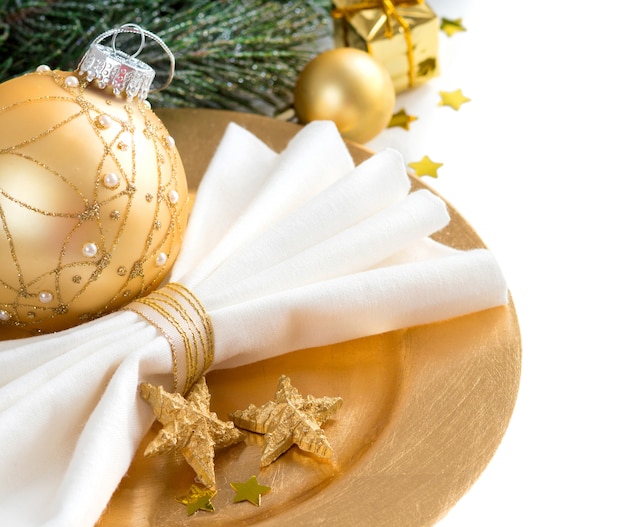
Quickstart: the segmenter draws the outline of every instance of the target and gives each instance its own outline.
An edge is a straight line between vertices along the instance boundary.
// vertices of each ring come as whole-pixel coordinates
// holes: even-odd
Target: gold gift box
[[[396,93],[417,86],[439,74],[438,49],[439,19],[425,2],[393,0],[378,0],[362,2],[356,2],[352,0],[334,0],[332,13],[335,26],[335,47],[350,47],[365,50],[387,69],[391,76]]]

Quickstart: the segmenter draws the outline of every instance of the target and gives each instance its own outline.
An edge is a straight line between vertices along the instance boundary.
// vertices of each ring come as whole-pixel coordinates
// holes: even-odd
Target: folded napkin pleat
[[[276,222],[302,205],[353,169],[354,164],[335,126],[328,122],[315,122],[294,137],[272,167],[270,173],[251,200],[236,218],[222,239],[199,265],[201,274],[210,273],[238,248],[258,236]],[[204,225],[205,230],[211,230],[212,217]],[[244,151],[238,155],[249,155]]]
[[[311,247],[324,241],[405,198],[410,190],[410,185],[401,156],[396,151],[388,150],[376,155],[367,160],[296,210],[282,219],[261,235],[239,249],[209,274],[198,268],[187,281],[190,286],[197,287],[208,303],[211,294],[275,265]],[[204,280],[199,285],[197,277]]]
[[[289,352],[442,320],[506,304],[507,286],[493,255],[486,248],[460,252],[429,238],[450,221],[444,202],[428,190],[411,193],[403,159],[393,150],[382,151],[356,168],[343,141],[332,122],[314,122],[301,129],[284,151],[278,154],[241,126],[230,124],[198,188],[184,243],[170,280],[193,294],[209,314],[214,332],[214,369],[234,367]],[[141,400],[136,386],[144,381],[173,390],[176,370],[202,374],[187,364],[181,364],[166,335],[134,311],[120,311],[63,332],[0,343],[0,526],[84,527],[95,524],[129,465],[154,418],[150,407]]]
[[[428,191],[420,191],[353,226],[280,262],[272,267],[254,274],[244,281],[222,288],[221,292],[214,295],[207,292],[206,305],[211,309],[235,304],[241,301],[300,286],[345,275],[371,267],[387,258],[400,248],[405,248],[413,239],[428,236],[444,227],[448,223],[449,217],[443,202]],[[203,287],[199,285],[198,290],[203,291]]]
[[[211,314],[216,333],[216,354],[221,357],[215,368],[230,368],[252,362],[257,353],[269,358],[292,350],[321,346],[385,332],[395,329],[444,320],[506,303],[507,296],[504,278],[492,254],[483,248],[465,252],[459,251],[442,258],[379,268],[266,296],[231,307],[215,310]],[[247,328],[245,335],[234,337],[237,326]],[[352,314],[347,319],[344,315],[347,309]]]
[[[251,133],[244,129],[231,123],[226,129],[208,168],[198,186],[197,195],[202,197],[202,206],[193,208],[187,227],[185,238],[197,242],[184,244],[176,261],[176,268],[183,273],[193,268],[212,251],[253,199],[270,174],[279,156],[264,143]],[[176,281],[179,276],[172,276]]]

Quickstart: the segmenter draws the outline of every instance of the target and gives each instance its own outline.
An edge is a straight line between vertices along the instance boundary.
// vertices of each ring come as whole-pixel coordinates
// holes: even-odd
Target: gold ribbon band
[[[382,10],[385,17],[385,37],[389,38],[393,37],[392,19],[395,19],[398,24],[401,28],[406,42],[407,50],[408,73],[409,79],[409,87],[415,86],[417,72],[414,57],[414,52],[410,26],[406,19],[398,13],[397,7],[406,7],[423,4],[423,0],[374,0],[370,1],[358,2],[345,7],[336,7],[331,12],[333,18],[346,20],[363,10],[378,9]],[[367,41],[368,51],[370,46]]]
[[[145,297],[135,300],[122,309],[135,312],[157,328],[169,342],[171,348],[174,372],[174,388],[177,392],[180,385],[184,386],[182,393],[186,393],[200,376],[209,368],[213,360],[214,348],[214,336],[211,320],[200,300],[182,284],[171,282],[154,291]]]

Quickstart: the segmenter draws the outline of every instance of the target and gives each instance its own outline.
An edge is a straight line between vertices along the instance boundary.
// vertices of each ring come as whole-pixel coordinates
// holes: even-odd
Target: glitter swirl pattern
[[[60,330],[108,313],[153,290],[166,276],[178,253],[186,224],[189,207],[185,174],[174,141],[158,118],[144,101],[127,101],[88,85],[72,74],[43,68],[0,85],[0,339],[39,333]]]

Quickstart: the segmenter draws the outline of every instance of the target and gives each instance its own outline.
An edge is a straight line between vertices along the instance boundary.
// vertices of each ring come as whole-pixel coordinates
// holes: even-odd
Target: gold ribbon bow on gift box
[[[373,27],[370,35],[376,34],[383,23],[385,27],[385,38],[392,38],[394,34],[393,22],[395,21],[402,29],[406,43],[407,48],[407,52],[409,83],[409,87],[414,87],[416,80],[416,68],[413,50],[414,48],[410,25],[407,21],[398,11],[397,7],[410,7],[423,4],[425,0],[371,0],[373,1],[359,2],[346,6],[333,8],[331,12],[332,17],[338,20],[343,20],[345,24],[351,17],[365,10],[377,9],[381,11],[381,17]]]
[[[384,38],[390,39],[396,36],[399,28],[404,37],[406,44],[406,56],[408,64],[408,87],[405,79],[403,88],[416,86],[420,76],[433,72],[437,68],[432,63],[432,58],[427,65],[420,63],[418,68],[412,32],[416,22],[412,19],[424,21],[437,18],[423,0],[372,0],[361,2],[351,2],[343,0],[337,0],[331,12],[332,17],[338,22],[343,21],[343,38],[345,46],[352,47],[352,44],[348,42],[348,28],[350,24],[365,41],[365,47],[368,53],[376,55],[373,51],[372,43],[384,27]],[[357,16],[371,10],[376,10],[380,13],[378,17],[366,16],[367,21],[361,20],[357,21]],[[436,41],[432,43],[432,30],[428,30],[427,47],[433,48],[436,55]],[[424,6],[416,14],[410,13],[411,7]],[[380,57],[375,57],[384,62],[386,61]],[[430,71],[422,71],[423,67]],[[355,29],[358,24],[359,30]],[[394,74],[390,71],[393,79]]]

